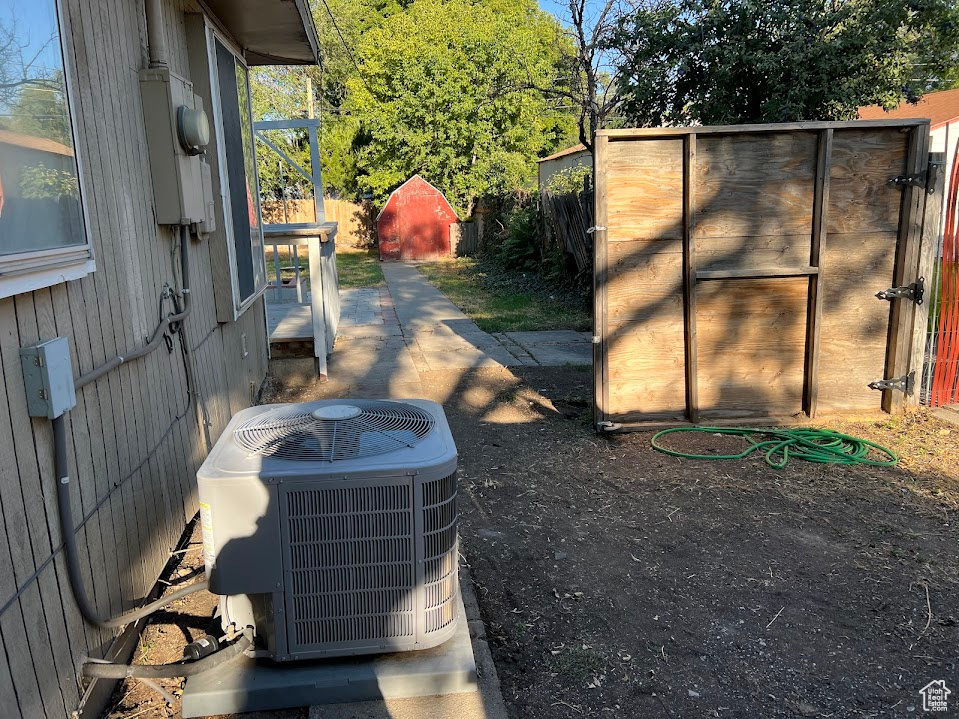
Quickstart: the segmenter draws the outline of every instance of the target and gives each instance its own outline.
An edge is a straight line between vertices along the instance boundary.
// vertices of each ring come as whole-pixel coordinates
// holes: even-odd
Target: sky
[[[59,42],[51,42],[51,37],[58,34],[58,25],[54,0],[0,0],[0,23],[6,29],[16,28],[17,40],[23,45],[23,53],[26,60],[37,57],[34,66],[39,70],[61,69],[63,64]]]
[[[566,3],[561,0],[558,2],[555,0],[539,0],[539,7],[543,10],[552,13],[565,22],[568,18],[568,12]]]

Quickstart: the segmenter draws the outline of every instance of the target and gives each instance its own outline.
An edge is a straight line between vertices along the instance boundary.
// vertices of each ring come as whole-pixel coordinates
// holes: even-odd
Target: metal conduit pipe
[[[161,0],[145,0],[145,10],[149,51],[149,68],[168,68],[166,38],[161,24],[162,10]]]
[[[202,581],[184,587],[150,604],[112,618],[101,618],[88,597],[83,582],[73,520],[72,499],[70,495],[70,480],[67,456],[67,436],[65,414],[53,419],[53,429],[59,522],[71,590],[83,619],[91,625],[106,628],[121,627],[151,614],[179,599],[207,588],[207,581]],[[180,229],[181,246],[180,251],[183,305],[182,309],[174,302],[177,312],[168,315],[159,322],[145,345],[124,356],[119,355],[75,380],[75,387],[80,388],[103,376],[113,369],[124,363],[147,355],[159,346],[165,333],[173,323],[182,323],[191,313],[190,293],[189,228],[183,225]],[[186,368],[188,386],[192,386],[192,375],[189,359],[187,355]],[[183,338],[180,326],[181,342],[185,352],[188,344]]]
[[[67,460],[67,436],[65,414],[53,419],[53,427],[59,522],[71,590],[81,615],[86,622],[92,625],[104,628],[119,628],[149,615],[179,599],[207,588],[208,582],[202,581],[186,586],[152,603],[113,618],[101,618],[86,593],[80,568],[79,553],[76,543],[76,531],[73,523],[72,500],[70,494],[70,479]]]
[[[161,665],[138,665],[108,664],[97,662],[88,662],[83,665],[82,672],[84,676],[101,679],[123,679],[127,678],[152,679],[194,676],[236,659],[252,646],[251,630],[246,630],[236,642],[216,652],[196,661],[187,661]]]
[[[189,228],[181,225],[180,231],[181,251],[181,260],[183,307],[182,311],[167,316],[160,321],[148,339],[145,345],[124,355],[118,355],[88,372],[75,378],[74,383],[77,390],[97,380],[122,364],[142,357],[150,353],[160,346],[164,334],[172,323],[179,322],[187,318],[191,311],[190,293],[189,236]]]

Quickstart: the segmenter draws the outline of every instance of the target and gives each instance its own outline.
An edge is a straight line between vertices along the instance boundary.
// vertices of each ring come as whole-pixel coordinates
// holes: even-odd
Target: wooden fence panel
[[[337,243],[341,246],[368,248],[375,244],[375,212],[370,203],[356,203],[345,200],[324,198],[325,221],[338,223]],[[261,210],[264,223],[269,224],[298,223],[315,223],[315,207],[313,199],[298,200],[286,200],[286,211],[284,215],[284,202],[276,200],[263,201],[261,205]]]
[[[682,417],[684,409],[683,318],[683,286],[682,282],[683,242],[682,206],[683,198],[683,140],[666,139],[640,143],[609,143],[607,149],[606,178],[608,198],[606,219],[608,312],[606,346],[609,366],[608,413],[616,416],[674,418]],[[669,348],[666,356],[652,356],[643,349],[650,346]],[[643,202],[634,202],[638,195]]]
[[[450,254],[454,257],[470,257],[475,255],[479,249],[479,232],[476,223],[472,222],[457,222],[450,224]]]
[[[681,422],[780,419],[823,412],[876,411],[910,403],[893,390],[873,391],[868,383],[907,374],[917,307],[909,299],[879,300],[876,292],[913,280],[922,256],[918,245],[924,204],[939,201],[923,187],[902,187],[891,179],[918,171],[929,126],[922,120],[898,121],[604,131],[597,137],[596,184],[595,302],[597,335],[595,419],[601,428]]]

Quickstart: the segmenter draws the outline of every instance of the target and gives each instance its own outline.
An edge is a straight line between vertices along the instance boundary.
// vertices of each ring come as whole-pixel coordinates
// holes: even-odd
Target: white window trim
[[[77,139],[79,135],[78,119],[79,99],[74,93],[73,81],[75,68],[66,47],[70,36],[61,1],[55,0],[54,4],[57,17],[64,81],[70,120],[74,154],[77,168],[79,200],[85,244],[23,252],[9,255],[0,255],[0,299],[30,292],[84,277],[96,270],[89,213],[86,200],[88,196],[82,155],[79,150]]]
[[[250,297],[241,302],[239,295],[235,242],[233,232],[232,197],[228,183],[227,160],[223,141],[224,133],[220,103],[220,92],[215,40],[221,42],[247,70],[247,92],[250,93],[250,70],[241,52],[230,39],[213,26],[209,17],[205,17],[207,45],[207,53],[211,92],[211,109],[213,113],[219,173],[220,194],[223,204],[223,220],[224,232],[230,264],[230,278],[234,320],[238,319],[265,293],[267,286],[265,267],[265,256],[262,260],[264,267],[262,286],[254,289]],[[261,232],[263,227],[261,211],[258,169],[256,158],[256,145],[254,140],[251,150],[253,152],[255,183],[254,194],[258,221]]]

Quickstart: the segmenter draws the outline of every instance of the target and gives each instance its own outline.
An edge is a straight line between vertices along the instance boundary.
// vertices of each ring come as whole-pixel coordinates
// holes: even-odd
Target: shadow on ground
[[[680,460],[650,450],[648,433],[599,438],[588,427],[590,372],[574,368],[522,368],[421,372],[424,395],[444,403],[461,454],[462,537],[507,704],[512,717],[673,717],[914,716],[921,713],[920,687],[937,678],[958,684],[959,582],[955,429],[930,417],[837,426],[902,451],[906,467],[894,469],[825,467],[795,463],[782,472],[770,469],[759,459],[720,463]],[[275,388],[271,401],[302,401],[327,396],[322,384]],[[692,449],[707,451],[710,437]]]

